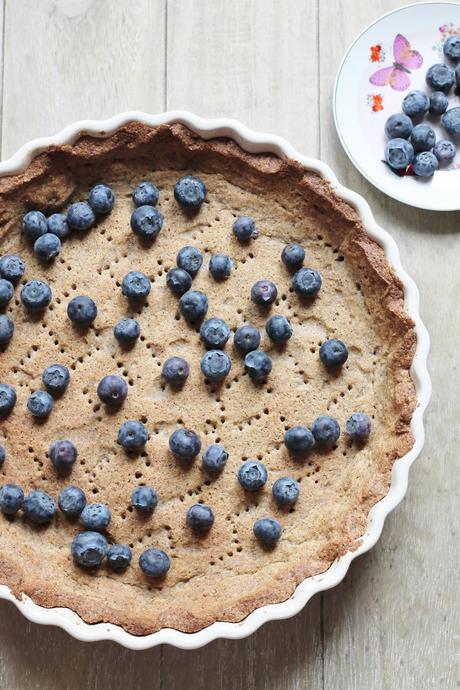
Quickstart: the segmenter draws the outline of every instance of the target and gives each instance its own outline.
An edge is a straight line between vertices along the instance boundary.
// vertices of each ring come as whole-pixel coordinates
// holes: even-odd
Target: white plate
[[[460,4],[448,2],[428,2],[405,6],[388,13],[366,28],[357,38],[346,53],[337,74],[333,98],[333,111],[336,128],[341,142],[352,163],[377,188],[397,200],[422,209],[449,211],[460,209],[460,142],[456,142],[459,149],[456,158],[448,168],[439,170],[430,178],[423,179],[408,175],[401,177],[392,171],[382,160],[386,140],[384,129],[385,121],[391,114],[401,112],[401,101],[410,90],[417,89],[430,92],[425,82],[426,71],[434,63],[445,62],[442,47],[448,35],[460,33]],[[376,71],[393,65],[394,57],[393,43],[399,33],[409,41],[411,48],[419,52],[423,59],[422,66],[405,73],[408,78],[404,90],[396,90],[391,85],[375,86],[369,81]],[[440,125],[439,119],[428,116],[424,121],[435,129],[437,138],[450,138]],[[460,98],[452,90],[449,96],[449,108],[460,105]]]
[[[392,237],[376,223],[367,202],[359,195],[341,185],[332,170],[321,161],[301,155],[286,141],[280,137],[251,130],[235,120],[223,118],[206,120],[186,111],[174,111],[157,115],[135,112],[124,113],[105,121],[82,121],[74,123],[55,136],[35,140],[25,145],[10,159],[0,164],[0,176],[13,175],[23,171],[34,157],[53,146],[73,143],[84,132],[100,137],[110,136],[128,122],[139,121],[151,126],[179,122],[185,125],[205,139],[223,136],[232,138],[244,149],[252,153],[271,152],[281,157],[296,160],[308,170],[312,170],[328,181],[338,195],[356,209],[368,234],[381,245],[387,258],[404,286],[405,308],[415,322],[417,343],[411,374],[416,387],[417,403],[411,422],[411,429],[416,441],[409,453],[394,463],[389,493],[370,510],[367,532],[363,536],[359,548],[337,559],[325,573],[305,579],[286,602],[260,607],[239,623],[217,622],[198,632],[189,634],[172,629],[163,629],[147,636],[135,636],[112,624],[87,624],[72,610],[64,608],[46,609],[36,604],[27,596],[17,599],[8,588],[0,583],[0,598],[13,602],[26,618],[36,623],[59,626],[77,639],[85,641],[112,640],[130,649],[145,649],[164,643],[181,648],[194,649],[202,646],[218,638],[240,639],[249,635],[270,620],[289,618],[299,612],[314,594],[337,585],[345,576],[353,559],[369,550],[377,541],[380,536],[386,516],[400,503],[406,493],[409,468],[421,451],[424,441],[423,415],[431,394],[431,384],[426,365],[430,338],[419,316],[419,295],[417,287],[401,266],[398,249]]]

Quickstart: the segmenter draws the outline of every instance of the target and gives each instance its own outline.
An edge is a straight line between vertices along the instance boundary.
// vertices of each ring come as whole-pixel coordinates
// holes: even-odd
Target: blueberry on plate
[[[67,216],[63,214],[59,213],[54,213],[48,217],[47,222],[47,232],[57,236],[61,240],[66,238],[69,234],[70,230],[69,226],[67,222]]]
[[[124,346],[131,346],[136,342],[140,335],[140,327],[138,321],[132,318],[127,318],[118,321],[115,325],[113,330],[115,338]]]
[[[63,393],[69,384],[70,378],[69,370],[64,366],[60,364],[52,364],[45,369],[42,375],[42,380],[44,385],[49,392],[57,394]]]
[[[260,518],[254,523],[253,530],[255,536],[260,543],[265,546],[274,546],[280,539],[282,532],[282,528],[279,522],[273,518],[267,517],[265,518]]]
[[[22,277],[25,271],[25,263],[19,256],[13,255],[5,255],[0,260],[0,276],[9,281],[14,285],[16,285]]]
[[[385,133],[388,138],[391,139],[400,137],[405,139],[409,137],[413,127],[412,121],[408,115],[403,113],[398,113],[390,116],[385,123]]]
[[[163,363],[162,374],[166,382],[173,386],[180,386],[184,384],[189,375],[189,366],[186,360],[177,356],[169,358]]]
[[[233,263],[229,256],[222,253],[218,253],[211,256],[209,264],[209,270],[211,274],[215,280],[223,280],[229,277],[233,268]]]
[[[371,418],[365,413],[358,412],[352,414],[346,422],[346,432],[350,439],[354,441],[363,442],[367,441],[371,431]]]
[[[94,211],[87,202],[75,202],[69,208],[67,214],[67,222],[70,228],[79,231],[85,231],[91,228],[94,224],[96,219]]]
[[[148,576],[154,578],[161,578],[165,577],[171,566],[171,562],[169,557],[163,550],[151,548],[144,551],[139,558],[139,565],[142,571]]]
[[[203,453],[202,460],[203,465],[206,470],[211,473],[220,473],[224,468],[228,459],[228,453],[223,445],[218,442],[207,447]]]
[[[297,294],[302,297],[311,297],[316,295],[320,290],[322,283],[320,275],[317,271],[309,268],[302,268],[294,274],[292,281],[292,287]]]
[[[22,220],[22,229],[26,238],[32,242],[34,242],[41,236],[47,232],[47,223],[45,215],[39,211],[30,211],[25,214]]]
[[[428,177],[432,176],[437,169],[439,165],[438,160],[434,154],[430,151],[422,151],[415,156],[413,164],[413,171],[415,175],[422,177]]]
[[[39,237],[35,242],[33,250],[36,257],[43,262],[50,262],[61,252],[61,241],[55,234],[47,233]]]
[[[22,288],[20,294],[21,301],[26,309],[33,312],[43,311],[50,303],[52,298],[52,291],[46,282],[39,280],[30,280]]]
[[[110,569],[116,572],[122,572],[128,568],[132,559],[132,553],[130,548],[128,545],[118,544],[112,544],[107,551],[107,564]]]
[[[14,332],[14,324],[12,320],[6,315],[0,313],[0,345],[5,345],[12,339]]]
[[[296,480],[290,477],[282,477],[274,482],[272,489],[273,496],[278,505],[283,507],[287,506],[291,506],[295,504],[299,496],[300,490],[300,485]]]
[[[412,162],[414,155],[414,150],[411,143],[402,138],[396,138],[389,141],[386,146],[384,152],[384,158],[390,167],[396,170],[404,170]]]
[[[441,119],[441,123],[444,128],[448,133],[448,134],[454,138],[460,138],[460,107],[455,107],[448,110],[442,115]]]
[[[186,515],[186,524],[192,529],[197,532],[204,533],[210,530],[213,524],[215,519],[213,511],[209,506],[202,504],[195,504],[188,509]]]
[[[227,376],[231,369],[231,361],[227,353],[221,350],[214,349],[212,350],[208,350],[203,356],[200,363],[201,370],[204,376],[211,381],[222,381]]]
[[[313,422],[312,431],[315,441],[318,445],[333,446],[340,436],[340,428],[338,422],[333,417],[327,416],[320,416]]]
[[[94,301],[90,297],[82,295],[75,297],[69,301],[67,308],[67,314],[70,320],[78,326],[87,327],[93,323],[97,315],[97,307]]]
[[[146,427],[142,422],[135,420],[131,420],[123,423],[120,427],[118,434],[118,441],[124,449],[130,452],[140,451],[145,445],[148,439],[148,433]]]
[[[426,82],[433,90],[438,91],[449,92],[455,80],[455,74],[453,69],[446,64],[442,63],[431,65],[426,74]]]
[[[11,385],[7,384],[0,384],[0,417],[5,416],[11,412],[14,407],[16,403],[17,398],[16,393],[14,389]]]
[[[197,274],[203,263],[203,255],[201,251],[195,247],[189,245],[184,247],[177,253],[176,260],[177,266],[185,271],[193,277]]]
[[[430,150],[435,145],[436,137],[434,130],[429,126],[425,124],[419,124],[413,128],[410,139],[415,152],[426,151]]]
[[[79,517],[86,505],[86,497],[84,492],[81,488],[74,486],[68,486],[61,491],[58,498],[58,504],[60,509],[64,514],[67,517],[71,519]]]
[[[304,455],[311,450],[315,443],[314,437],[311,431],[305,426],[298,425],[287,430],[284,436],[284,443],[287,449],[292,453],[296,455]]]
[[[132,491],[131,498],[131,505],[139,512],[145,514],[149,514],[153,512],[158,503],[158,496],[156,491],[151,486],[138,486]]]
[[[257,237],[257,231],[255,222],[253,218],[248,216],[242,216],[234,221],[232,228],[233,233],[238,240],[243,241],[247,241],[253,238]]]
[[[322,362],[326,367],[331,369],[342,366],[348,360],[348,349],[343,341],[336,339],[331,339],[326,341],[320,346],[319,355]]]
[[[268,474],[265,466],[257,460],[248,460],[241,465],[238,471],[238,480],[243,489],[250,492],[254,492],[262,489],[266,482],[268,477]]]
[[[132,300],[143,300],[148,296],[151,290],[151,282],[147,275],[139,271],[132,271],[125,275],[122,281],[122,294]]]
[[[298,270],[302,266],[305,256],[305,252],[304,248],[300,245],[296,243],[288,243],[283,249],[281,255],[281,259],[287,268],[291,270]]]
[[[6,484],[0,488],[0,512],[6,515],[14,515],[22,508],[24,501],[24,493],[21,487],[15,484]]]
[[[5,450],[3,446],[0,446],[0,468],[3,466],[6,458],[6,454]]]
[[[239,328],[238,328],[234,335],[233,341],[236,348],[241,352],[245,354],[253,350],[257,350],[260,344],[261,338],[259,330],[253,326],[249,325],[245,325]]]
[[[214,349],[223,349],[225,346],[230,336],[230,329],[224,320],[219,318],[212,318],[203,322],[200,328],[200,337],[207,348]]]
[[[199,209],[206,197],[206,188],[201,179],[196,176],[184,176],[179,179],[174,188],[174,195],[177,202],[186,209],[193,210]]]
[[[104,184],[98,184],[91,189],[89,194],[88,203],[96,215],[104,215],[109,213],[112,211],[115,201],[115,195],[112,189],[108,186]]]
[[[433,152],[437,159],[440,164],[446,164],[451,162],[455,158],[457,149],[454,143],[448,140],[440,140],[434,145]]]
[[[86,568],[90,568],[99,567],[106,556],[108,548],[108,544],[105,536],[95,531],[86,531],[78,534],[74,539],[71,546],[71,554],[75,562],[80,566]]]
[[[162,228],[164,220],[163,216],[157,208],[149,205],[144,205],[136,208],[132,214],[130,223],[132,231],[140,238],[146,240],[154,240],[160,232]]]
[[[184,270],[180,268],[173,268],[168,271],[166,278],[166,283],[168,287],[174,294],[178,295],[182,295],[188,291],[189,291],[192,285],[192,279],[189,273]]]
[[[69,440],[63,439],[54,441],[50,447],[48,452],[51,461],[57,470],[62,471],[68,471],[73,465],[77,458],[77,449],[73,443]]]
[[[460,35],[453,35],[448,37],[443,46],[443,52],[446,57],[454,62],[458,62],[460,59]]]
[[[266,353],[260,350],[254,350],[247,353],[244,360],[244,365],[246,373],[250,376],[250,378],[256,381],[263,381],[270,373],[272,369],[272,360]]]
[[[431,115],[438,116],[443,114],[447,110],[449,101],[447,95],[440,91],[436,91],[431,94],[430,98],[430,102],[429,111]]]
[[[7,306],[13,296],[14,292],[14,287],[12,283],[8,280],[0,277],[0,308],[3,308]]]
[[[54,405],[53,397],[48,392],[39,390],[32,393],[27,402],[27,407],[30,413],[35,417],[41,419],[48,417],[52,410]]]
[[[266,321],[265,328],[267,334],[272,341],[276,343],[283,343],[291,338],[293,330],[291,325],[288,319],[281,315],[275,315]]]
[[[201,440],[197,433],[188,429],[180,428],[172,433],[169,439],[169,447],[173,454],[185,460],[190,460],[197,456],[201,449]]]
[[[85,506],[80,516],[79,521],[80,523],[85,529],[100,532],[105,530],[108,526],[111,520],[111,512],[109,508],[106,504],[98,503],[93,503]]]
[[[40,490],[32,490],[26,497],[23,504],[23,510],[26,517],[32,522],[38,524],[44,524],[50,522],[53,518],[56,512],[56,505],[50,495]]]
[[[275,284],[269,280],[265,279],[255,282],[251,289],[251,299],[255,304],[263,306],[272,304],[276,299],[278,293]]]
[[[102,402],[113,407],[120,407],[126,399],[128,392],[128,386],[126,382],[122,377],[115,375],[108,375],[103,377],[99,383],[97,389],[97,395]]]
[[[208,308],[208,300],[206,295],[202,292],[194,290],[189,290],[182,295],[179,301],[179,307],[182,314],[187,321],[192,323],[201,320],[206,315]]]
[[[136,207],[147,206],[156,206],[159,199],[159,190],[151,181],[143,181],[133,190],[132,197],[133,202]]]
[[[429,99],[426,93],[419,90],[413,90],[404,97],[402,104],[402,111],[410,118],[423,116],[428,111],[429,105]],[[390,138],[394,138],[398,137],[407,138],[408,135],[400,134],[396,130],[394,134],[387,133]],[[410,129],[412,129],[411,125]]]

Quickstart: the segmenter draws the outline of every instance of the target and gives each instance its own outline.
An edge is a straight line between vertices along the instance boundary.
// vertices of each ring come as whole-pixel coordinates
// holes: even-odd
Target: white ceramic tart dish
[[[280,593],[285,592],[284,596],[291,593],[293,588],[289,591],[279,585],[278,593],[271,597],[260,597],[256,600],[258,608],[248,606],[247,602],[242,601],[246,608],[239,609],[245,613],[238,618],[238,607],[230,618],[239,622],[214,622],[204,627],[198,623],[194,623],[193,632],[184,632],[171,628],[152,628],[157,631],[150,634],[143,634],[142,627],[138,628],[139,634],[134,635],[126,630],[130,625],[124,625],[124,619],[114,618],[119,625],[108,623],[87,623],[69,608],[47,608],[38,605],[29,597],[22,594],[21,585],[16,582],[14,594],[5,584],[0,584],[0,597],[12,601],[29,620],[42,624],[56,625],[64,629],[73,636],[83,641],[112,640],[130,649],[144,649],[163,643],[169,644],[182,648],[197,648],[217,638],[242,638],[252,633],[266,621],[290,617],[300,611],[310,598],[316,593],[334,586],[343,579],[352,560],[372,547],[380,536],[386,515],[403,499],[407,486],[409,467],[420,452],[424,441],[423,414],[430,397],[431,386],[426,367],[426,362],[429,346],[428,334],[420,319],[418,308],[418,291],[413,282],[401,267],[397,246],[392,238],[376,224],[368,205],[362,197],[340,185],[332,171],[322,162],[300,155],[285,141],[278,137],[251,131],[236,121],[225,119],[205,120],[190,113],[178,111],[154,116],[136,112],[125,113],[106,121],[84,121],[75,123],[54,137],[38,139],[24,146],[9,160],[0,165],[0,177],[20,175],[36,156],[61,146],[70,145],[77,141],[82,135],[98,138],[106,138],[116,134],[120,129],[127,126],[132,128],[132,123],[137,123],[138,127],[144,126],[155,128],[161,125],[182,125],[192,132],[195,139],[206,140],[220,139],[213,146],[218,155],[229,150],[225,140],[236,150],[247,152],[241,156],[248,158],[248,154],[264,154],[268,173],[281,167],[270,168],[270,162],[280,159],[287,161],[282,165],[295,167],[302,179],[308,175],[314,180],[318,180],[317,175],[324,180],[320,186],[327,188],[338,206],[342,206],[351,212],[349,206],[356,210],[358,220],[353,212],[354,224],[365,230],[360,229],[361,237],[365,239],[364,245],[371,247],[370,252],[373,256],[372,245],[375,249],[377,258],[373,260],[386,264],[382,252],[372,241],[373,240],[381,247],[388,263],[392,268],[393,281],[402,286],[404,291],[404,311],[410,318],[404,317],[407,324],[411,318],[415,328],[410,325],[411,334],[415,331],[416,344],[410,374],[415,390],[415,407],[411,383],[408,389],[410,401],[410,415],[406,417],[407,423],[400,428],[405,440],[401,441],[401,448],[411,448],[403,457],[401,451],[390,456],[385,455],[388,469],[384,479],[385,484],[380,486],[374,494],[363,494],[363,507],[372,505],[367,522],[367,529],[363,535],[366,522],[364,517],[350,523],[350,533],[356,537],[354,545],[349,539],[345,543],[351,546],[353,550],[336,549],[332,558],[326,554],[315,567],[317,574],[321,569],[321,562],[326,563],[328,567],[339,550],[342,554],[321,574],[305,578],[305,569],[300,568],[297,572],[303,574],[295,580],[298,585],[291,596],[280,603],[262,605],[268,601],[281,601]],[[58,602],[71,606],[73,601],[71,596],[67,598],[57,596],[57,598],[48,598],[43,602],[51,606]],[[237,271],[236,285],[239,286],[243,276],[251,274],[246,266]],[[266,241],[271,250],[275,247],[278,253],[277,236],[270,236]],[[260,202],[264,213],[268,210],[270,201],[262,198]],[[224,183],[216,183],[216,194],[222,194],[222,189],[228,189]],[[183,576],[178,575],[181,585],[193,576],[188,577],[186,569]],[[398,286],[399,294],[398,310],[402,310],[402,290]],[[410,381],[407,371],[411,360],[406,358],[407,363],[404,380]],[[110,581],[109,591],[117,591],[115,581]],[[159,463],[164,457],[162,447],[156,457]],[[105,620],[104,613],[97,619],[91,613],[91,620]],[[392,299],[392,294],[382,295],[382,301]],[[95,580],[95,587],[99,587],[102,580],[98,576]],[[178,569],[187,567],[187,563],[181,563],[177,561]],[[331,272],[335,271],[339,265],[332,261]],[[248,556],[254,561],[256,554],[250,552]],[[97,594],[92,593],[92,602],[97,601]],[[124,482],[122,474],[117,480],[119,484]],[[344,256],[338,256],[335,261],[344,261]],[[317,359],[317,351],[314,347],[307,350],[315,353]],[[165,198],[165,202],[174,204],[174,200]],[[109,423],[106,419],[101,427],[102,430]],[[372,500],[372,495],[385,498]],[[254,432],[251,427],[247,432],[251,436]],[[332,253],[332,245],[327,244],[328,250]],[[168,189],[173,177],[168,177]],[[232,500],[226,494],[224,502]],[[391,482],[389,480],[390,467],[392,467]],[[213,228],[212,221],[205,228]],[[367,515],[368,507],[365,513],[361,510],[360,515]],[[46,541],[46,532],[40,538]],[[228,566],[227,574],[232,572],[232,568]],[[205,229],[208,234],[212,233],[212,229]],[[384,495],[389,481],[389,491]],[[152,631],[147,620],[147,630]],[[303,340],[296,348],[303,347]],[[121,205],[127,208],[127,200]],[[284,213],[289,213],[289,209],[282,209]],[[287,305],[290,298],[284,296]],[[368,319],[370,315],[366,314],[362,319]],[[65,564],[65,572],[71,573]],[[224,191],[224,196],[233,192]],[[317,209],[320,219],[321,209]],[[408,442],[408,434],[413,441]],[[218,592],[213,585],[213,593]],[[410,431],[407,426],[410,418]],[[411,344],[415,341],[412,334]],[[163,438],[160,433],[158,442]],[[169,505],[176,505],[172,500]],[[179,504],[180,512],[184,509]],[[217,572],[218,568],[213,571],[211,567],[211,572]],[[265,245],[261,244],[261,252]],[[58,312],[60,302],[56,306]],[[232,140],[241,148],[236,147]],[[221,221],[216,216],[215,221]],[[194,414],[199,414],[199,408]],[[242,551],[242,546],[236,550]],[[213,561],[209,566],[215,566]],[[75,578],[75,572],[70,575]],[[240,175],[240,168],[236,169]],[[110,294],[110,287],[106,293]],[[295,513],[291,518],[295,520]],[[223,526],[221,534],[225,532]],[[61,583],[68,587],[68,583]],[[132,404],[137,405],[134,399]],[[399,458],[393,463],[395,457]],[[216,620],[217,615],[211,620]],[[160,408],[162,403],[158,402]],[[128,270],[133,270],[134,266]]]

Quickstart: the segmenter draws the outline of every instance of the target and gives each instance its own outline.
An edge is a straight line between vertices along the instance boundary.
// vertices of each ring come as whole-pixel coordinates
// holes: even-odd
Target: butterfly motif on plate
[[[410,85],[410,78],[411,70],[420,68],[423,63],[423,57],[419,52],[411,48],[409,41],[401,34],[397,34],[394,40],[393,49],[394,61],[392,66],[384,67],[376,71],[369,79],[370,83],[377,86],[383,86],[390,85],[395,91],[405,91]]]

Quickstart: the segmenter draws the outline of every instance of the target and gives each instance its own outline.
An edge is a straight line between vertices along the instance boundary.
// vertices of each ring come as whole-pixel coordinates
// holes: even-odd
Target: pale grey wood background
[[[2,51],[1,151],[4,159],[30,138],[53,133],[76,119],[106,117],[127,109],[155,112],[182,107],[206,116],[230,115],[255,128],[285,135],[300,151],[322,158],[333,167],[342,181],[368,198],[378,221],[394,235],[400,247],[403,263],[420,287],[423,317],[432,335],[431,371],[435,391],[427,416],[426,448],[412,470],[408,497],[388,521],[381,540],[371,553],[356,561],[342,586],[315,598],[297,618],[267,625],[246,641],[218,641],[201,650],[189,653],[165,647],[141,653],[129,652],[109,643],[87,644],[76,642],[61,631],[27,624],[10,604],[0,603],[0,688],[7,690],[142,689],[161,688],[357,690],[449,690],[459,686],[458,647],[458,471],[455,465],[458,440],[458,375],[460,215],[420,212],[392,201],[373,189],[351,166],[338,144],[331,117],[331,92],[336,70],[346,47],[368,22],[404,2],[397,0],[57,0],[0,0],[3,43]]]

